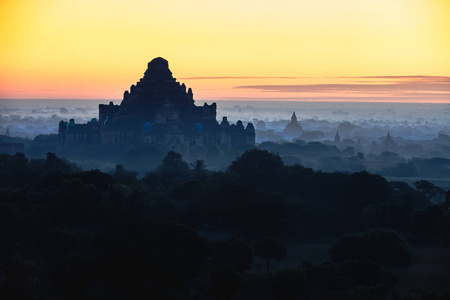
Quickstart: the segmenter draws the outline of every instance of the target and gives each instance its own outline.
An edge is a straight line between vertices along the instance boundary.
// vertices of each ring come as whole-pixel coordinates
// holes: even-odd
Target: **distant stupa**
[[[397,144],[390,134],[390,133],[388,130],[387,136],[382,139],[381,145],[388,151],[392,151],[396,150]]]
[[[290,121],[286,126],[283,132],[285,135],[294,136],[298,136],[302,131],[302,126],[298,121],[295,113],[294,111]]]
[[[337,130],[334,140],[334,145],[338,146],[339,145],[341,144],[341,140],[339,134],[339,133]]]

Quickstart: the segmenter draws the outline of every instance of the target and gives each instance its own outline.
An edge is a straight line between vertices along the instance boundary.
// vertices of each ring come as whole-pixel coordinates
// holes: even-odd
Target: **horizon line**
[[[307,97],[310,99],[292,98],[276,98],[272,99],[264,98],[243,98],[213,99],[198,99],[193,101],[198,102],[212,102],[219,101],[254,102],[325,102],[360,103],[383,103],[426,104],[450,104],[450,99],[448,102],[428,100],[420,101],[413,101],[405,99],[403,100],[384,100],[380,99],[376,100],[372,99],[357,99],[351,100],[346,97],[342,97],[343,99],[336,97],[329,99],[325,99],[329,97],[320,97],[321,99],[313,100],[312,97]],[[0,101],[9,100],[13,101],[17,100],[21,101],[25,100],[34,101],[49,101],[47,100],[56,101],[110,101],[115,102],[116,100],[109,98],[40,98],[0,98]]]

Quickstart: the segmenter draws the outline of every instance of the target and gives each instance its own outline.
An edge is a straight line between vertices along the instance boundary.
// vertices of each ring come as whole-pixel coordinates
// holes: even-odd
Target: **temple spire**
[[[297,118],[294,110],[292,117],[291,118],[291,122],[293,123],[297,123],[297,121],[298,123]]]
[[[338,131],[337,131],[334,139],[334,143],[335,145],[339,145],[341,142],[341,141]]]

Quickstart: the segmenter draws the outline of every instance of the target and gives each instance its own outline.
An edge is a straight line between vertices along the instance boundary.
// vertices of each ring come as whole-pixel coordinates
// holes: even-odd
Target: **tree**
[[[10,186],[19,187],[31,182],[30,177],[29,178],[30,172],[29,161],[27,157],[22,153],[17,152],[15,155],[0,154],[0,186]]]
[[[222,300],[231,299],[234,294],[243,286],[243,281],[239,272],[231,265],[219,267],[213,271],[210,275],[210,280],[212,285],[210,291],[213,299]]]
[[[123,184],[129,185],[136,181],[137,180],[136,178],[138,174],[137,172],[131,171],[126,170],[122,164],[116,164],[116,168],[114,173],[113,175],[115,179],[119,182]]]
[[[199,274],[206,269],[209,253],[209,242],[202,238],[193,230],[187,227],[167,222],[144,222],[142,223],[122,223],[112,225],[104,234],[99,236],[97,241],[103,262],[104,272],[108,276],[108,280],[116,285],[130,288],[137,287],[139,283],[152,282],[162,286],[170,287],[175,289],[181,287],[180,283],[183,279],[192,278]]]
[[[287,299],[285,300],[294,299],[298,299],[299,296],[304,288],[305,282],[305,276],[300,268],[290,268],[288,269],[283,269],[277,272],[275,278],[275,291],[278,299]]]
[[[110,185],[115,184],[115,181],[113,177],[109,174],[104,173],[98,170],[91,170],[89,171],[79,172],[68,175],[71,178],[78,178],[85,184],[91,184],[93,185],[97,188],[104,190]]]
[[[173,151],[169,151],[162,161],[162,165],[157,168],[156,172],[160,174],[163,181],[169,184],[174,184],[180,181],[185,180],[189,178],[190,172],[189,166],[186,162],[182,160],[182,155]]]
[[[264,237],[258,241],[255,245],[255,255],[267,259],[267,272],[271,271],[270,270],[270,259],[274,259],[278,261],[284,260],[286,256],[287,252],[287,247],[282,244],[279,240],[272,238],[268,237]]]
[[[446,194],[445,201],[443,205],[444,209],[448,210],[450,207],[450,189],[449,189]]]
[[[231,265],[235,268],[240,272],[245,272],[243,271],[249,270],[252,264],[253,257],[252,252],[249,246],[235,238],[225,241],[217,241],[212,243],[214,253],[212,262],[218,266],[224,266]]]
[[[450,212],[447,211],[447,212],[442,215],[439,219],[436,225],[436,229],[437,241],[440,245],[445,246],[449,246],[450,244]]]
[[[195,161],[191,163],[191,166],[193,170],[194,178],[198,180],[201,180],[205,178],[206,172],[206,164],[205,160],[201,159],[196,159]]]
[[[68,173],[71,171],[71,167],[69,163],[64,159],[61,159],[57,157],[55,153],[49,152],[48,151],[47,156],[44,165],[45,170],[49,173]]]
[[[264,150],[253,149],[247,151],[234,161],[233,161],[228,170],[230,173],[236,173],[240,180],[241,181],[248,185],[255,186],[261,186],[266,187],[270,184],[273,183],[278,173],[284,166],[282,160],[278,154],[274,154]]]
[[[286,233],[289,220],[289,213],[286,200],[276,195],[264,195],[253,188],[244,187],[239,185],[228,184],[214,189],[210,189],[205,195],[202,200],[188,208],[187,216],[190,220],[189,223],[193,226],[207,223],[220,229],[243,234],[249,237],[280,236]]]
[[[436,235],[439,235],[437,225],[439,221],[446,211],[447,210],[438,205],[430,205],[425,208],[426,209],[415,211],[411,224],[411,231],[413,235],[415,242],[427,243],[431,242],[435,239]]]
[[[419,193],[425,198],[429,201],[431,201],[433,197],[437,195],[438,194],[443,194],[444,190],[441,188],[428,181],[424,180],[420,180],[413,183]]]
[[[391,191],[390,187],[386,179],[378,175],[371,174],[365,171],[361,171],[350,175],[336,174],[339,175],[334,181],[336,184],[336,191],[333,196],[336,204],[340,208],[351,210],[357,212],[361,212],[364,207],[370,204],[377,205],[386,201]]]
[[[332,261],[336,262],[340,261],[353,260],[358,259],[367,258],[369,250],[369,242],[366,236],[359,234],[349,234],[343,236],[336,241],[332,246],[329,251],[329,255]]]
[[[409,263],[410,259],[409,251],[407,245],[395,231],[383,229],[376,229],[363,234],[351,234],[345,235],[338,239],[331,247],[329,251],[330,258],[335,262],[359,259],[370,259],[382,265],[405,265]]]
[[[239,173],[244,174],[269,174],[282,168],[283,167],[283,163],[279,155],[271,153],[265,150],[252,149],[247,151],[234,161],[229,168],[230,171]]]

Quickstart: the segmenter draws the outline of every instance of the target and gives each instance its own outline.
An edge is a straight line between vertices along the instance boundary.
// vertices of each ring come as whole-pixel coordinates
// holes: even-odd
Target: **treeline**
[[[168,152],[156,169],[142,177],[118,164],[110,174],[96,170],[84,171],[75,165],[48,152],[46,159],[28,159],[24,154],[0,155],[0,268],[4,275],[0,293],[2,298],[19,299],[266,299],[384,299],[394,291],[396,278],[386,270],[390,266],[405,266],[411,263],[410,245],[450,245],[450,195],[428,181],[416,181],[413,188],[404,182],[389,182],[381,176],[363,172],[350,174],[317,172],[299,165],[286,166],[279,155],[253,148],[233,161],[226,171],[214,172],[208,170],[204,160],[196,160],[188,165],[177,152]],[[271,265],[272,260],[284,260],[289,250],[296,245],[311,242],[330,242],[329,261],[319,264],[306,261],[301,256],[289,262],[291,267],[274,269]],[[252,268],[256,256],[264,259],[267,266],[263,273]],[[441,193],[446,200],[438,204],[430,202]],[[439,291],[434,297],[441,297],[445,291]]]
[[[356,142],[343,144],[338,147],[332,144],[320,142],[306,142],[300,139],[294,142],[277,142],[265,141],[256,146],[260,149],[279,154],[284,164],[291,166],[297,164],[325,172],[333,172],[337,171],[353,173],[367,170],[372,173],[391,178],[427,178],[431,180],[447,180],[450,176],[450,159],[439,151],[430,151],[426,157],[422,152],[407,152],[394,148],[385,147],[373,152],[360,146]],[[84,168],[92,168],[107,170],[113,167],[116,163],[123,164],[126,168],[143,174],[158,167],[168,150],[165,146],[150,145],[141,147],[133,147],[129,145],[112,144],[92,145],[86,144],[63,148],[58,147],[58,136],[54,134],[36,136],[34,140],[30,140],[14,137],[0,136],[0,142],[11,143],[24,143],[26,155],[33,158],[45,157],[46,153],[50,151],[80,165]],[[248,150],[255,147],[248,145],[241,145],[231,149],[225,149],[215,146],[200,148],[190,153],[191,159],[202,158],[207,162],[209,168],[215,170],[226,170],[231,162]],[[415,146],[405,146],[404,149],[415,149]]]

